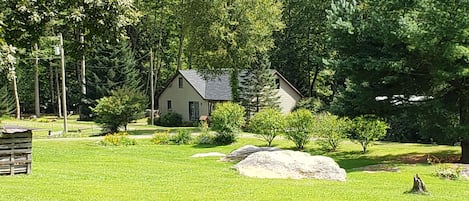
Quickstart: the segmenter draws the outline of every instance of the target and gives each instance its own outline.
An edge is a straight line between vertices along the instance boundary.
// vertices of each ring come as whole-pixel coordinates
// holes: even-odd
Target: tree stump
[[[412,193],[426,193],[428,192],[425,185],[423,181],[418,175],[419,174],[416,174],[413,179],[414,183],[413,181],[413,188],[409,191]]]

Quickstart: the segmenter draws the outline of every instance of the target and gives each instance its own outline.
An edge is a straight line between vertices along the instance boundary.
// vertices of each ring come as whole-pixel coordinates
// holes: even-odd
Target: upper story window
[[[179,77],[178,81],[179,85],[179,88],[183,88],[183,78],[181,77]]]

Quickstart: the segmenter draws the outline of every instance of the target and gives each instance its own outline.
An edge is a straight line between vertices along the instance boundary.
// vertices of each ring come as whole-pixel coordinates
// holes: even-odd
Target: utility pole
[[[155,94],[154,85],[154,75],[153,52],[151,47],[150,50],[150,76],[151,94],[151,125],[154,125],[154,108],[155,102],[154,98]]]
[[[35,64],[34,75],[34,86],[35,104],[35,113],[36,117],[40,117],[40,106],[39,87],[39,77],[38,66],[39,62],[38,51],[38,46],[36,42],[34,45]]]
[[[65,61],[64,57],[63,38],[62,33],[59,33],[60,43],[61,64],[62,76],[62,105],[64,121],[64,133],[65,135],[68,131],[67,112],[66,93],[66,82],[65,77],[66,79],[65,72]]]

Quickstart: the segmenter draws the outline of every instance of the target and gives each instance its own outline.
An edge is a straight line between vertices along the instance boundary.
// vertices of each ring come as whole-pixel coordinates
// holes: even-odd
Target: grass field
[[[100,135],[101,133],[101,127],[95,123],[91,121],[77,121],[78,115],[73,115],[68,118],[68,128],[69,132],[66,134],[62,133],[64,126],[63,119],[58,118],[54,116],[46,116],[36,119],[32,119],[18,120],[11,118],[0,118],[1,125],[19,126],[28,128],[33,129],[33,134],[34,138],[47,138],[49,134],[49,130],[54,136],[65,137],[86,137]],[[128,125],[128,133],[131,135],[145,135],[152,134],[156,131],[170,129],[168,128],[147,125],[146,119],[141,119]],[[171,128],[172,130],[181,129],[198,130],[198,128],[188,127],[182,127],[180,128]]]
[[[192,154],[216,151],[226,153],[246,144],[264,145],[264,142],[254,138],[241,138],[238,143],[227,146],[208,147],[192,145],[152,145],[149,139],[138,139],[138,145],[125,147],[102,147],[95,140],[37,139],[33,141],[33,171],[31,175],[1,176],[0,200],[175,200],[466,200],[469,195],[469,181],[460,179],[456,181],[440,179],[434,176],[435,166],[424,164],[407,164],[399,159],[428,153],[444,155],[458,154],[458,147],[391,143],[379,143],[371,147],[368,154],[359,154],[360,146],[346,141],[338,153],[328,154],[347,170],[347,182],[324,181],[309,179],[298,180],[286,179],[258,179],[241,176],[230,167],[235,163],[218,162],[218,158],[190,158]],[[412,178],[417,172],[426,183],[430,195],[417,195],[403,193],[412,187]],[[354,168],[381,163],[386,163],[400,168],[400,172],[389,172],[367,173]],[[276,146],[290,149],[294,145],[285,140],[275,140]],[[314,145],[309,145],[307,151],[316,154],[321,154]]]

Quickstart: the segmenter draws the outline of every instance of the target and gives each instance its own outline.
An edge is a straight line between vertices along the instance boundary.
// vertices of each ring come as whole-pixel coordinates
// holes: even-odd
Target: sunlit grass
[[[265,145],[265,142],[255,138],[240,138],[237,143],[227,146],[165,145],[152,145],[149,138],[138,140],[138,145],[125,147],[101,146],[94,140],[71,141],[50,139],[34,140],[33,147],[33,173],[29,175],[1,177],[0,200],[466,200],[469,195],[469,180],[445,180],[432,176],[436,167],[426,164],[407,164],[394,160],[402,156],[432,153],[459,153],[458,147],[392,143],[379,143],[371,147],[369,153],[361,155],[359,146],[350,142],[345,142],[338,152],[326,154],[337,160],[339,164],[347,170],[347,182],[324,181],[309,179],[298,180],[286,179],[258,179],[241,176],[230,167],[235,163],[218,162],[218,158],[190,158],[194,153],[217,152],[227,153],[246,144]],[[400,168],[400,172],[387,172],[367,173],[354,169],[367,164],[393,163]],[[430,195],[416,195],[403,193],[412,187],[412,178],[417,172],[427,184]],[[285,149],[294,148],[293,144],[285,140],[274,140],[275,145]],[[323,154],[314,143],[307,145],[307,151],[314,154]]]

